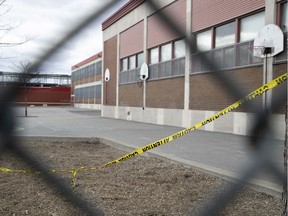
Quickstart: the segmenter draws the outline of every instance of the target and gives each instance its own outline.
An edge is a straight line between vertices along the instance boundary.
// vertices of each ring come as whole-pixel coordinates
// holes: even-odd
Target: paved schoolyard
[[[16,108],[18,124],[18,130],[17,135],[26,136],[65,137],[77,137],[90,138],[97,137],[111,145],[116,145],[127,150],[135,149],[158,140],[179,131],[184,128],[135,122],[123,120],[106,118],[101,117],[100,111],[93,110],[79,109],[72,107],[28,107],[28,118],[23,117],[24,108]],[[246,167],[249,166],[250,158],[253,153],[247,143],[249,142],[247,137],[235,135],[197,130],[192,132],[165,145],[149,151],[169,160],[176,161],[187,165],[194,166],[209,173],[224,177],[233,178],[237,178],[238,174]],[[260,189],[280,196],[281,188],[275,178],[269,174],[269,169],[259,173],[254,182]],[[283,141],[278,142],[275,160],[282,165],[282,146]]]

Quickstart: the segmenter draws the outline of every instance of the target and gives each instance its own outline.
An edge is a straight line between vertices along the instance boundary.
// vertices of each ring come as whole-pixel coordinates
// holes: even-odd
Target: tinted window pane
[[[240,25],[241,25],[240,30],[240,42],[251,40],[254,40],[258,33],[265,25],[265,13],[263,12],[261,12],[242,19]]]
[[[240,66],[244,66],[249,64],[249,55],[252,55],[249,52],[249,42],[245,43],[242,43],[237,45],[237,65]]]
[[[102,72],[102,61],[100,61],[96,63],[96,75],[100,75]]]
[[[141,67],[144,61],[144,55],[145,54],[141,53],[137,55],[137,68]]]
[[[197,51],[207,51],[211,49],[211,30],[210,30],[208,31],[207,31],[200,33],[196,35],[197,47]]]
[[[129,71],[131,69],[135,69],[136,67],[136,56],[132,56],[130,57],[129,58]]]
[[[176,41],[174,44],[174,57],[176,58],[180,58],[185,56],[185,41],[183,40],[179,40],[181,41]]]
[[[125,71],[128,70],[128,59],[126,58],[124,59],[122,59],[121,62],[121,71]]]
[[[154,64],[159,62],[159,57],[158,46],[157,48],[151,49],[150,52],[150,64]]]
[[[161,46],[161,61],[164,62],[162,61],[167,61],[172,59],[172,44],[166,44],[168,45]]]
[[[102,85],[97,85],[95,91],[96,89],[96,98],[101,98],[102,89]]]
[[[216,68],[221,68],[222,64],[222,58],[223,56],[222,51],[221,49],[217,49],[216,51],[215,49],[213,54],[214,54],[213,58],[214,56],[213,62],[214,60],[213,64],[214,64]]]
[[[216,28],[215,46],[216,48],[219,47],[220,47],[233,44],[235,43],[235,22],[234,22],[227,24]]]
[[[286,32],[288,31],[288,3],[284,3],[286,4],[283,4],[282,12],[281,21],[281,27],[285,33]]]
[[[224,54],[223,63],[223,68],[229,68],[234,66],[234,46],[232,47],[226,48],[223,50]]]

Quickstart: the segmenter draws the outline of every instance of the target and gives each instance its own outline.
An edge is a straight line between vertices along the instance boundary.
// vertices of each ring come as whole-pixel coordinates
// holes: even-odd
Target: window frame
[[[213,38],[214,42],[214,48],[219,48],[232,45],[237,43],[236,41],[236,37],[237,33],[236,29],[238,29],[238,28],[237,24],[236,19],[232,21],[219,26],[215,27],[215,33]],[[217,45],[217,29],[218,31],[220,28],[224,28],[223,29],[229,25],[230,25],[233,24],[233,28],[230,29],[233,29],[234,34],[233,37],[234,35],[233,43],[229,42],[227,43],[226,41],[223,45],[223,40],[220,40],[220,42],[218,38],[218,44],[219,43],[221,44]],[[221,35],[220,39],[223,35],[219,34]],[[227,35],[225,35],[224,36],[224,37],[227,36]],[[228,37],[229,35],[228,33]],[[232,39],[231,40],[232,42]]]
[[[213,37],[214,33],[213,35],[213,28],[209,28],[211,29],[207,29],[203,31],[196,33],[195,38],[196,41],[195,42],[196,52],[205,52],[210,50],[213,49],[213,43],[214,45],[213,40],[214,40]],[[201,51],[198,46],[198,39],[197,37],[199,34],[208,33],[210,32],[210,38],[209,36],[210,42],[210,49],[203,49],[205,50],[201,49]]]
[[[123,71],[127,71],[128,69],[128,57],[124,57],[126,58],[123,58],[120,60],[121,64],[121,71],[120,69],[121,73]],[[125,69],[124,67],[124,61],[126,65]]]
[[[156,46],[158,47],[151,48],[149,51],[149,64],[156,64],[160,63],[160,46]],[[153,61],[152,63],[152,52],[153,50],[157,51],[157,61],[155,62]]]
[[[157,64],[162,62],[171,61],[174,59],[179,58],[184,58],[186,55],[186,46],[185,39],[181,38],[173,41],[168,42],[170,43],[165,43],[160,45],[156,47],[151,48],[148,50],[149,56],[149,65],[154,64]],[[184,52],[183,50],[184,55],[179,57],[176,57],[175,52],[176,54],[175,43],[182,41],[184,42]],[[170,51],[170,58],[168,59],[163,60],[162,55],[162,51],[163,47],[168,46],[166,45],[170,45],[171,46]],[[151,53],[153,50],[157,50],[158,51],[157,62],[154,62],[152,63],[151,59],[152,55]]]
[[[281,3],[280,4],[280,11],[278,12],[279,16],[279,25],[283,32],[286,33],[288,32],[288,10],[287,12],[288,8],[288,2],[283,2]],[[284,11],[287,13],[285,14],[286,16],[287,23],[285,23],[284,15]],[[285,9],[286,6],[286,11]],[[286,24],[285,26],[283,25]],[[284,24],[283,22],[284,20]]]
[[[136,56],[136,68],[140,68],[145,61],[144,56],[144,52],[139,52],[141,53],[137,53]],[[142,55],[142,62],[140,66],[139,56]]]
[[[261,28],[265,26],[265,11],[259,11],[259,12],[251,14],[247,16],[240,18],[239,21],[237,28],[239,37],[239,40],[237,40],[237,43],[240,43],[248,41],[253,40],[253,38],[255,38],[257,34],[256,33],[255,37],[247,39],[241,39],[241,35],[242,31],[243,20],[247,20],[248,18],[252,18],[253,16],[255,17],[257,15],[261,15],[259,14],[263,13],[263,26],[256,32],[259,32]],[[250,20],[249,22],[251,22]]]
[[[137,68],[136,55],[132,55],[126,58],[128,58],[128,70],[136,69]],[[132,63],[132,58],[133,60],[133,66]],[[132,64],[132,68],[131,66]]]
[[[200,52],[197,48],[197,35],[206,32],[211,31],[211,49],[209,50],[201,50],[202,53],[202,51],[204,52],[219,48],[238,44],[239,43],[246,42],[240,40],[241,28],[241,20],[260,13],[265,13],[265,10],[261,9],[248,14],[246,14],[243,16],[238,17],[224,23],[207,28],[197,32],[193,32],[194,38],[194,44],[195,48],[193,49],[193,53],[197,53]],[[234,23],[234,42],[231,44],[226,44],[222,46],[216,46],[216,34],[217,28],[224,26],[233,23]],[[278,25],[280,26],[282,21],[282,14],[284,9],[284,5],[288,3],[288,2],[277,3],[280,5],[281,12],[277,12],[277,15],[281,17],[279,17]],[[250,40],[245,40],[248,41]]]
[[[170,61],[173,59],[173,43],[171,42],[169,43],[167,43],[160,46],[160,50],[159,55],[160,61],[159,63],[163,62]],[[165,56],[165,54],[163,55],[162,51],[163,51],[165,46],[165,48],[167,47],[170,46],[169,49],[170,54],[169,55],[168,59],[163,59],[163,56]]]
[[[180,39],[178,40],[177,40],[173,42],[172,51],[172,61],[173,59],[182,58],[186,56],[186,44],[185,39]],[[176,57],[176,43],[178,42],[183,42],[184,44],[184,55],[179,57],[180,56]]]
[[[207,28],[197,32],[194,32],[193,35],[194,41],[193,39],[195,49],[197,47],[197,34],[207,31],[211,30],[212,45],[210,50],[204,51],[199,52],[199,50],[193,49],[192,60],[195,61],[193,64],[194,65],[191,73],[192,74],[211,72],[211,68],[203,70],[202,65],[197,62],[198,55],[209,54],[211,59],[215,60],[215,58],[219,60],[219,65],[223,70],[255,66],[263,63],[261,59],[254,58],[247,50],[247,59],[244,59],[243,63],[238,59],[240,58],[239,54],[242,53],[245,55],[245,49],[243,53],[243,48],[245,45],[240,44],[249,44],[250,47],[252,43],[253,45],[253,40],[240,40],[241,28],[241,21],[246,18],[252,16],[256,14],[264,13],[266,12],[262,9],[256,11],[243,15],[245,16],[240,16],[233,19],[224,23]],[[216,46],[216,29],[230,23],[234,23],[234,30],[233,43],[228,43],[221,45]],[[228,52],[233,52],[233,56],[231,56],[231,61],[227,62],[230,56],[228,56]],[[278,3],[278,8],[284,8],[283,3]],[[277,24],[280,25],[280,21],[279,12],[276,12],[279,18]],[[233,46],[234,50],[229,51]],[[226,52],[226,57],[224,56]]]

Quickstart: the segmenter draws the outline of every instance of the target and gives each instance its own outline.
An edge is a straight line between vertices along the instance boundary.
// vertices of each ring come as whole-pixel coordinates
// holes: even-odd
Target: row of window
[[[140,79],[140,68],[135,68],[137,69],[127,70],[129,71],[124,71],[119,73],[119,84],[123,84],[134,83],[138,81],[142,81]]]
[[[192,72],[210,71],[212,68],[207,67],[202,57],[204,54],[206,60],[214,62],[214,65],[222,69],[233,68],[258,64],[263,62],[261,58],[257,58],[253,56],[253,41],[259,32],[265,25],[265,12],[263,11],[242,18],[236,19],[233,21],[217,27],[195,34],[195,46],[193,46],[192,65]],[[184,75],[185,67],[185,40],[177,40],[151,49],[148,51],[149,55],[149,79],[157,79],[179,75]],[[139,79],[139,71],[144,59],[143,53],[140,53],[121,59],[121,70],[119,74],[119,83],[122,84],[137,82]],[[287,3],[281,4],[280,28],[286,33],[288,28],[288,8]],[[283,53],[275,57],[275,62],[286,60],[287,49],[286,48]],[[177,59],[182,59],[179,61],[174,61]],[[287,39],[287,33],[284,35]]]
[[[92,86],[88,87],[80,88],[75,89],[74,94],[76,96],[74,96],[76,100],[79,99],[97,98],[101,98],[102,90],[102,85],[95,85],[97,86]]]
[[[80,80],[85,78],[97,75],[101,75],[102,73],[102,61],[99,61],[99,62],[91,64],[87,66],[77,70],[73,72],[72,72],[71,76],[71,80],[74,81]]]
[[[185,41],[183,40],[177,40],[179,41],[171,42],[169,43],[149,50],[149,64],[155,64],[161,62],[169,61],[173,59],[185,57]],[[143,52],[121,59],[121,71],[125,71],[132,70],[138,68],[140,68],[144,61],[144,56]]]
[[[192,60],[192,73],[201,72],[214,71],[210,64],[207,64],[207,62],[212,62],[214,67],[216,67],[219,69],[234,69],[232,68],[251,66],[263,63],[263,59],[253,56],[253,40],[244,42],[211,50],[204,52],[192,54],[191,58]],[[149,80],[154,80],[158,79],[184,75],[185,73],[185,57],[181,57],[170,61],[161,62],[157,64],[153,64],[149,65]],[[140,80],[140,68],[136,68],[128,71],[123,71],[119,73],[119,84],[123,84],[134,83]],[[287,61],[287,46],[284,46],[284,51],[277,55],[274,59],[276,63],[278,62]],[[285,42],[287,39],[287,33],[284,34]]]
[[[185,41],[183,40],[180,40],[173,42],[154,48],[149,51],[149,63],[151,64],[155,64],[161,62],[169,61],[173,59],[180,58],[185,56]]]
[[[179,76],[184,76],[185,74],[185,57],[181,57],[183,58],[172,59],[174,60],[162,62],[157,64],[153,64],[149,65],[149,80],[155,80],[159,79],[172,77]]]
[[[205,51],[248,41],[255,39],[258,33],[265,25],[265,12],[263,11],[240,19],[236,19],[229,23],[196,34],[196,48],[193,52]],[[149,50],[149,64],[155,64],[161,62],[169,61],[176,58],[180,58],[185,56],[185,42],[183,39],[163,45],[159,46]],[[121,71],[125,71],[141,67],[143,60],[143,53],[124,58],[121,61]],[[284,32],[287,32],[288,26],[288,8],[287,3],[283,3],[281,7],[281,15],[280,26]]]
[[[197,52],[201,51],[205,51],[234,44],[240,42],[248,41],[254,39],[259,31],[265,26],[265,11],[240,19],[239,22],[234,21],[229,23],[197,34],[196,36],[196,40]],[[235,31],[238,28],[239,33]],[[236,27],[237,23],[239,26]],[[239,34],[239,38],[237,35]]]
[[[153,64],[149,65],[149,80],[153,80],[172,77],[184,75],[185,73],[185,57],[181,57],[183,58],[172,59],[174,60],[162,62],[157,64]],[[126,84],[130,83],[141,82],[140,77],[140,68],[136,68],[136,69],[129,70],[127,71],[123,71],[119,73],[119,84]]]
[[[194,50],[194,54],[196,52],[207,51],[213,49],[231,45],[236,43],[240,43],[251,40],[255,39],[258,33],[265,25],[265,12],[264,11],[239,19],[237,19],[231,22],[196,34],[196,50]],[[287,3],[282,5],[280,25],[281,29],[285,32],[287,32],[288,20],[288,10]]]
[[[220,69],[233,69],[239,67],[244,67],[251,66],[263,63],[263,59],[253,56],[253,40],[249,41],[211,50],[204,52],[196,53],[191,56],[192,62],[192,73],[201,72],[214,71],[210,64],[207,64],[207,62],[212,62],[214,66]],[[184,75],[185,73],[185,57],[181,57],[183,58],[174,59],[170,61],[161,62],[157,64],[153,64],[149,65],[149,80],[154,80],[158,79]],[[119,84],[123,84],[134,83],[140,80],[140,68],[124,71],[119,72]],[[287,61],[287,48],[288,47],[284,46],[284,51],[277,55],[274,59],[275,62]],[[285,42],[287,39],[287,32],[285,35]]]
[[[248,42],[240,43],[236,45],[228,46],[199,53],[192,54],[192,68],[193,66],[192,72],[202,72],[209,71],[213,70],[211,64],[207,64],[207,61],[213,63],[214,68],[216,67],[219,69],[237,68],[236,67],[252,65],[261,63],[264,61],[260,58],[254,57],[250,48],[251,44],[253,44],[253,40]]]
[[[125,71],[130,70],[137,68],[140,68],[144,61],[144,56],[143,52],[141,53],[139,53],[122,59],[121,62],[121,71]]]
[[[253,56],[253,41],[254,40],[240,43],[229,46],[224,47],[210,50],[205,52],[196,53],[192,55],[192,72],[197,72],[214,71],[210,64],[205,63],[207,62],[211,62],[219,69],[231,69],[239,67],[243,67],[250,66],[263,63],[263,59],[258,57]],[[287,46],[284,46],[284,50],[279,54],[275,56],[274,61],[275,63],[279,63],[287,60]],[[287,33],[285,33],[284,37],[286,42],[287,38]]]

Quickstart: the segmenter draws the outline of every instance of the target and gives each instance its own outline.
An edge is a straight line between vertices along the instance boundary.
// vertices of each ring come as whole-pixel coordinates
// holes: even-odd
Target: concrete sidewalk
[[[22,136],[64,137],[100,138],[101,142],[130,151],[158,140],[179,131],[184,128],[149,124],[115,119],[101,118],[100,111],[90,110],[83,110],[70,107],[31,107],[27,109],[29,117],[23,118],[24,108],[16,108],[18,124],[18,130],[17,135]],[[248,137],[228,134],[202,131],[198,130],[192,132],[165,145],[156,148],[148,152],[158,155],[163,158],[194,167],[208,173],[228,179],[236,179],[242,171],[244,169],[249,166],[250,160],[253,153],[248,145]],[[269,170],[259,171],[259,173],[251,183],[251,185],[259,190],[280,197],[282,189],[278,180],[270,174]],[[283,141],[279,141],[275,147],[275,160],[279,165],[283,164]]]

